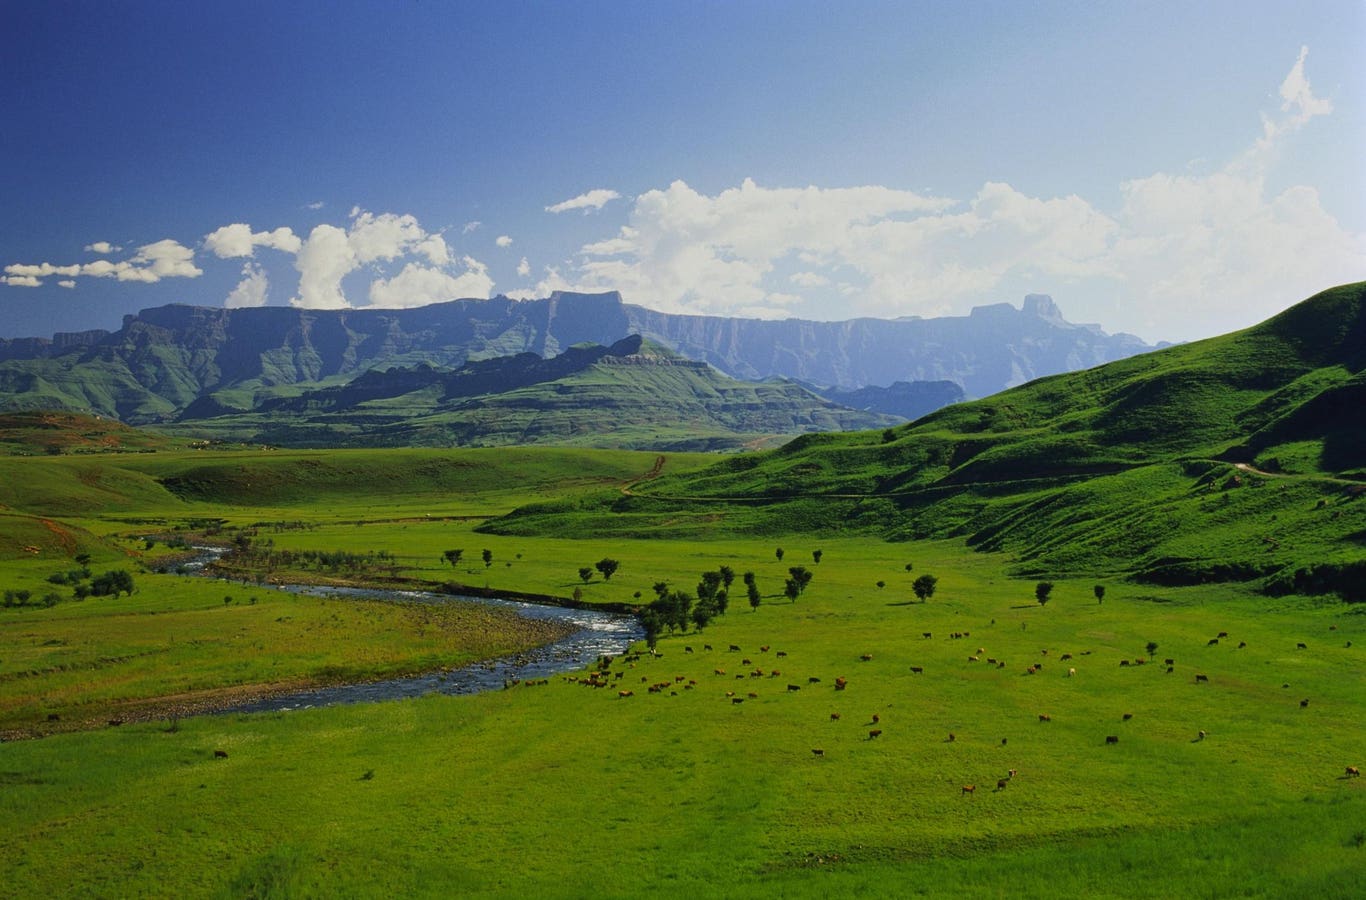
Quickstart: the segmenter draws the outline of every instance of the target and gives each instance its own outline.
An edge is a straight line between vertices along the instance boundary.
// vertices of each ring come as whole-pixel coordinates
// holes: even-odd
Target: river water
[[[560,641],[511,656],[477,662],[460,668],[367,683],[338,685],[271,697],[219,710],[226,713],[296,710],[341,703],[354,703],[418,697],[432,693],[465,694],[502,688],[514,681],[546,678],[588,666],[603,655],[618,655],[645,636],[636,617],[588,609],[574,609],[519,601],[446,595],[423,592],[291,585],[271,585],[277,589],[329,597],[346,597],[427,603],[472,602],[507,609],[527,618],[556,621],[572,625],[576,630]],[[223,551],[212,548],[197,548],[205,551],[204,557],[186,565],[187,571],[198,572]]]

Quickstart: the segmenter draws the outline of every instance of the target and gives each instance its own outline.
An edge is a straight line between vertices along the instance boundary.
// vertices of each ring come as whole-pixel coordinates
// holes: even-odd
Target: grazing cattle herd
[[[615,673],[608,671],[618,662],[631,669],[664,659],[664,653],[651,651],[647,653],[632,653],[615,660],[609,656],[600,658],[597,667],[585,675],[566,676],[566,681],[599,688],[622,678],[625,672],[619,668]],[[683,674],[676,674],[652,682],[650,676],[642,675],[641,684],[648,684],[648,693],[678,696],[677,687],[691,691],[699,686],[698,681]],[[867,730],[867,741],[876,741],[884,736],[883,712],[872,712],[868,723],[876,727]],[[748,701],[764,701],[761,692],[755,689],[740,697],[735,691],[724,691],[731,706],[738,707]],[[767,672],[756,666],[746,674],[738,674],[736,678],[780,677],[780,671]],[[994,793],[1004,791],[1017,772],[1011,768],[1005,777],[998,777]],[[843,674],[833,678],[833,690],[840,693],[850,688],[850,682]],[[872,652],[860,652],[849,657],[851,661],[870,663],[875,659]],[[827,759],[827,746],[811,746],[812,759]],[[784,694],[793,695],[802,691],[802,684],[786,681]],[[1143,666],[1146,658],[1118,660],[1121,667]],[[1041,674],[1044,668],[1042,663],[1034,663],[1021,672],[1026,675]],[[961,784],[961,795],[975,796],[976,783]],[[1104,745],[1119,745],[1119,734],[1103,734]],[[979,647],[976,653],[966,658],[968,663],[978,662],[986,652],[986,647]],[[1348,765],[1342,778],[1360,777],[1359,767]],[[908,733],[904,722],[892,722],[897,727],[889,734],[900,736]],[[910,675],[922,676],[926,671],[924,665],[908,665]],[[1196,684],[1205,684],[1211,682],[1207,673],[1192,673]],[[1221,639],[1228,638],[1228,632],[1222,632],[1207,641],[1207,646],[1217,646]],[[839,711],[826,711],[830,723],[839,723],[843,719]],[[1051,723],[1054,717],[1050,713],[1036,713],[1038,723]],[[1172,672],[1177,664],[1175,656],[1163,659],[1167,672]],[[822,676],[808,675],[806,685],[811,686],[823,684]],[[636,696],[632,690],[619,690],[616,695],[622,701]],[[1120,712],[1121,721],[1130,723],[1135,717],[1133,712]],[[949,732],[942,743],[953,744],[959,739],[954,732]],[[1193,742],[1205,741],[1209,733],[1200,728]],[[726,677],[726,669],[718,666],[712,669],[715,677]],[[741,664],[747,668],[754,666],[752,658],[741,656]],[[693,645],[684,645],[683,654],[698,655]],[[990,656],[987,661],[1003,669],[1005,662]],[[1064,674],[1068,678],[1076,678],[1078,669],[1069,667]],[[1062,653],[1057,657],[1065,661],[1074,659],[1073,653]],[[738,645],[730,644],[727,653],[742,653]],[[1299,707],[1308,708],[1311,698],[1299,699]],[[951,639],[966,637],[969,632],[953,632]],[[1091,656],[1093,650],[1080,650],[1077,656]],[[999,737],[999,747],[1007,746],[1008,738]],[[1050,648],[1041,648],[1040,656],[1049,656]],[[226,758],[226,752],[216,750],[214,756]],[[771,646],[763,645],[759,652],[768,653]],[[1307,649],[1305,642],[1298,642],[1297,649]],[[925,632],[924,639],[932,641],[932,633]],[[787,651],[778,651],[777,656],[788,657]],[[710,645],[704,645],[704,652],[711,651]],[[1246,642],[1240,642],[1240,649],[1247,647]],[[738,710],[735,715],[750,715]],[[898,666],[902,673],[908,668]]]

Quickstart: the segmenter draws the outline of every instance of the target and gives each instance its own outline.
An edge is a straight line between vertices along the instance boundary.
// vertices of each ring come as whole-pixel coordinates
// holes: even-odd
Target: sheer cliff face
[[[1076,325],[1064,321],[1050,297],[1030,294],[1022,311],[1008,304],[974,308],[970,316],[895,320],[859,319],[838,322],[770,321],[668,315],[628,305],[632,330],[671,346],[684,355],[704,360],[737,377],[757,378],[778,375],[817,384],[854,388],[905,381],[953,381],[970,397],[982,397],[1042,376],[1086,368],[1154,349],[1130,334],[1107,335],[1096,326]]]
[[[609,345],[630,334],[641,334],[692,359],[705,361],[735,378],[756,379],[778,376],[847,389],[914,381],[952,381],[970,397],[985,396],[1040,376],[1084,368],[1152,349],[1130,335],[1107,335],[1097,327],[1067,323],[1049,297],[1031,294],[1019,310],[1007,303],[977,308],[967,317],[892,320],[858,319],[838,322],[772,321],[667,314],[624,303],[619,294],[557,293],[539,300],[460,300],[414,309],[309,310],[275,307],[228,309],[170,305],[127,317],[120,332],[61,335],[56,340],[22,339],[0,342],[0,364],[7,370],[50,358],[76,364],[97,362],[180,409],[196,396],[240,384],[281,385],[358,374],[378,366],[426,364],[451,368],[469,361],[530,351],[548,358],[579,342]]]

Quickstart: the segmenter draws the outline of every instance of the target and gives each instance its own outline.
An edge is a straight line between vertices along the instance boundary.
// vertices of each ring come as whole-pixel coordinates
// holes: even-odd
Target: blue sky
[[[726,315],[817,318],[956,314],[1037,291],[1052,294],[1068,318],[1155,339],[1190,340],[1247,326],[1326,286],[1366,277],[1366,4],[1353,0],[1313,3],[441,3],[76,3],[0,1],[0,103],[8,122],[0,134],[0,337],[118,325],[123,314],[173,301],[205,305],[406,306],[463,296],[543,296],[553,289],[621,290],[628,301],[664,310]]]

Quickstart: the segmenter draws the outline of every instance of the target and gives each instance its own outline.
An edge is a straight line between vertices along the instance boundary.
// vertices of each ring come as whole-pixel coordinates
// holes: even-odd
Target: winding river
[[[453,596],[425,592],[290,585],[272,585],[274,589],[331,597],[363,597],[367,599],[428,603],[471,602],[507,609],[525,618],[556,621],[572,625],[576,631],[556,642],[511,656],[477,662],[459,668],[372,682],[339,685],[274,696],[218,710],[223,713],[297,710],[340,703],[354,703],[418,697],[431,693],[466,694],[502,688],[512,681],[542,679],[584,667],[603,655],[618,655],[645,636],[637,620],[632,616],[587,609],[575,609],[510,600]],[[186,565],[188,572],[201,573],[205,565],[224,552],[216,548],[200,548],[205,556]]]

